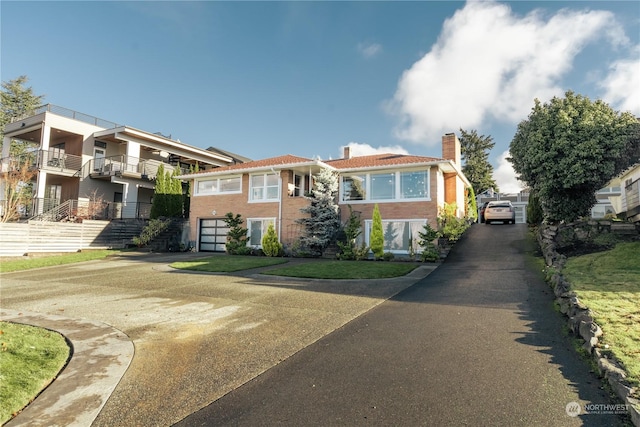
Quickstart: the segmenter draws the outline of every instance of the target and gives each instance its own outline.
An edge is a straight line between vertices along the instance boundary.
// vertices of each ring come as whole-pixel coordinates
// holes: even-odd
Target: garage
[[[225,252],[225,244],[227,240],[227,236],[229,229],[223,219],[200,219],[199,236],[198,243],[199,251],[208,252]]]

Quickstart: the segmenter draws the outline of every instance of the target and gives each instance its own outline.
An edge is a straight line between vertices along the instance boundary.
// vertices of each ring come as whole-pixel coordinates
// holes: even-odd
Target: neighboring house
[[[36,148],[28,153],[30,166],[35,172],[33,205],[24,207],[23,216],[55,220],[62,217],[85,216],[101,219],[128,218],[148,218],[155,186],[155,176],[161,163],[168,172],[178,169],[179,173],[186,173],[197,164],[200,170],[206,170],[239,162],[242,158],[215,149],[207,150],[190,146],[160,134],[152,133],[110,122],[64,108],[48,104],[38,109],[32,116],[22,118],[5,126],[1,170],[5,174],[22,163],[22,159],[11,159],[9,149],[12,139],[30,142]],[[0,191],[5,183],[0,177]],[[104,207],[97,209],[96,205]]]
[[[623,173],[618,177],[610,182],[610,186],[618,189],[618,195],[608,197],[617,215],[622,218],[632,222],[640,222],[640,164],[636,164]]]
[[[335,171],[339,177],[339,191],[338,202],[343,223],[349,218],[349,204],[363,221],[363,239],[368,243],[373,207],[378,204],[383,221],[386,251],[397,253],[408,253],[411,238],[416,249],[417,233],[427,221],[435,225],[439,209],[446,203],[457,203],[459,216],[464,216],[465,202],[465,190],[470,184],[461,172],[460,143],[454,133],[443,136],[443,158],[437,158],[397,154],[379,154],[352,158],[347,147],[343,159],[322,161],[288,155],[234,165],[194,174],[182,175],[181,179],[193,180],[193,194],[191,200],[190,223],[191,237],[198,251],[224,251],[228,229],[223,219],[228,212],[241,215],[249,232],[249,245],[260,247],[262,237],[270,223],[274,224],[281,242],[291,246],[304,231],[296,221],[302,217],[301,208],[309,205],[309,199],[305,196],[313,187],[314,176],[324,169]]]

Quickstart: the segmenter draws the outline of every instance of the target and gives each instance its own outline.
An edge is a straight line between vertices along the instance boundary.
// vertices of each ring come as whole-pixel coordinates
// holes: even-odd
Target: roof
[[[361,156],[324,161],[325,163],[338,169],[364,169],[388,166],[396,166],[418,164],[431,164],[441,162],[446,162],[446,160],[438,158],[431,157],[410,155],[387,153]]]
[[[287,168],[320,166],[323,162],[302,157],[295,156],[288,154],[286,155],[231,165],[219,167],[196,173],[180,176],[181,179],[187,179],[205,176],[219,175],[223,174],[248,172],[261,170],[282,169],[286,166]]]

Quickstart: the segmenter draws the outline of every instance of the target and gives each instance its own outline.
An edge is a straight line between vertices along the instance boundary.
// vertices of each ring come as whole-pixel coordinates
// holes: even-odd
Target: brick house
[[[194,182],[190,208],[190,238],[198,251],[224,251],[228,229],[223,220],[227,212],[242,215],[249,233],[249,244],[258,248],[269,224],[274,224],[280,240],[285,245],[292,245],[303,231],[296,221],[303,215],[299,210],[309,204],[309,199],[304,196],[312,189],[314,177],[323,169],[335,171],[339,177],[339,191],[338,202],[343,223],[349,217],[349,204],[363,222],[363,239],[368,243],[373,207],[378,203],[385,232],[385,251],[401,254],[409,252],[409,239],[417,240],[417,233],[427,221],[435,225],[439,207],[456,202],[460,218],[465,214],[465,189],[471,186],[461,171],[460,142],[454,133],[443,135],[442,141],[443,157],[439,158],[397,154],[380,154],[352,157],[346,147],[344,158],[324,161],[287,155],[222,167],[179,177]]]

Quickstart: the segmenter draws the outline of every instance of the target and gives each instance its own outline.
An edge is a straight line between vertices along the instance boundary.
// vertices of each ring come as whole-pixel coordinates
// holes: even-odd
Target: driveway
[[[77,338],[83,341],[75,343],[73,361],[81,358],[81,362],[68,365],[64,375],[40,396],[35,403],[12,421],[9,425],[70,425],[85,426],[95,419],[93,426],[168,426],[183,419],[264,372],[428,275],[436,267],[427,265],[402,278],[361,281],[333,281],[288,279],[261,275],[259,271],[251,271],[238,275],[192,273],[173,270],[168,265],[171,261],[202,257],[203,254],[132,254],[103,260],[1,275],[2,318],[21,319],[26,323],[36,323],[70,332],[72,341]],[[103,385],[116,365],[124,366],[126,372],[120,381]],[[83,393],[94,393],[99,401],[83,399]],[[123,344],[127,338],[133,342],[135,354]]]
[[[554,310],[552,292],[525,255],[533,249],[527,238],[525,225],[475,225],[454,248],[444,264],[423,280],[306,348],[267,372],[182,421],[177,426],[301,426],[355,426],[359,425],[438,426],[623,426],[620,416],[584,411],[587,404],[603,405],[612,404],[598,379],[578,356],[563,331],[564,319]]]

